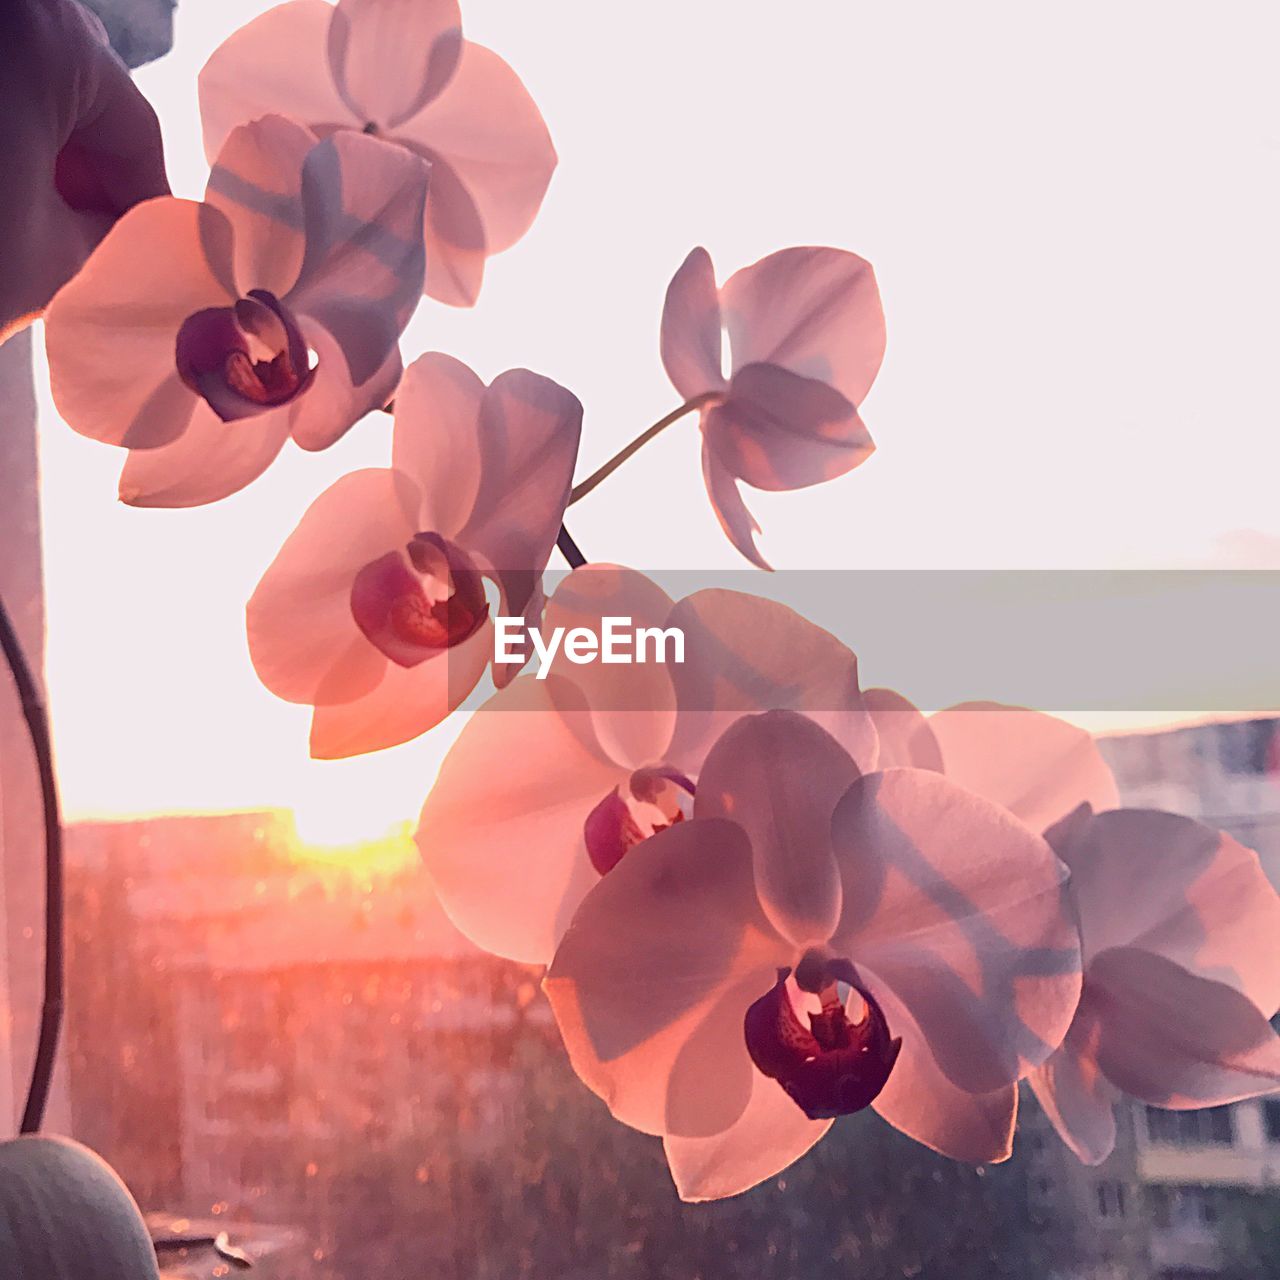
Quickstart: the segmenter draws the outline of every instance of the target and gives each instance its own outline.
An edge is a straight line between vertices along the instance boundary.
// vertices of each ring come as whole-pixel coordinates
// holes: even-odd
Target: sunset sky
[[[1187,0],[1035,6],[1019,1],[957,5],[813,0],[788,7],[731,0],[655,0],[638,7],[579,0],[463,0],[467,36],[500,52],[522,76],[546,117],[562,161],[536,226],[515,249],[491,262],[478,308],[464,313],[424,300],[402,344],[406,362],[427,349],[450,351],[487,378],[521,364],[564,382],[586,405],[581,476],[678,402],[658,361],[658,322],[665,285],[691,246],[706,245],[721,276],[781,246],[816,242],[851,249],[874,262],[888,318],[889,356],[862,413],[880,451],[850,477],[804,493],[749,496],[778,568],[1280,565],[1275,355],[1280,346],[1280,84],[1273,73],[1280,12],[1271,0],[1202,5]],[[67,805],[72,815],[277,805],[296,808],[304,836],[338,843],[415,815],[460,721],[390,753],[334,764],[307,759],[308,709],[281,704],[258,683],[246,656],[243,603],[310,499],[348,469],[387,462],[390,420],[377,414],[322,456],[288,450],[267,475],[232,500],[194,511],[129,510],[114,498],[121,452],[76,436],[58,420],[41,390],[51,698]],[[716,525],[702,489],[694,426],[682,422],[571,513],[571,529],[589,557],[655,568],[741,566]],[[268,6],[254,0],[181,0],[174,52],[136,77],[162,117],[175,193],[198,197],[206,174],[196,111],[196,72],[232,29]]]

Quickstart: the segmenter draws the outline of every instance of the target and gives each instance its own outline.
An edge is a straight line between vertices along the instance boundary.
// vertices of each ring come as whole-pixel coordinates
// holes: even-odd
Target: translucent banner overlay
[[[678,606],[668,621],[700,619],[687,633],[686,663],[717,672],[725,685],[749,684],[765,671],[775,682],[780,674],[777,647],[794,645],[794,681],[806,682],[820,657],[804,640],[804,625],[741,596],[779,602],[857,653],[860,686],[894,688],[926,712],[963,701],[988,700],[1062,712],[1265,714],[1280,708],[1280,571],[785,571],[781,572],[665,570],[644,574]],[[631,617],[635,594],[597,577],[602,589],[584,595],[561,571],[546,574],[545,589],[554,602],[541,627],[548,636],[555,622],[591,626],[591,612]],[[591,705],[645,710],[673,698],[663,680],[645,678],[637,678],[588,679]],[[569,663],[562,650],[548,665],[548,679],[580,680],[601,663]],[[706,698],[707,681],[683,680],[673,672],[681,700]],[[486,680],[465,699],[464,707],[478,707],[493,690]],[[532,678],[540,666],[531,647],[524,675]],[[661,605],[634,625],[660,624]],[[708,593],[735,592],[735,601]],[[557,608],[570,592],[572,608]]]

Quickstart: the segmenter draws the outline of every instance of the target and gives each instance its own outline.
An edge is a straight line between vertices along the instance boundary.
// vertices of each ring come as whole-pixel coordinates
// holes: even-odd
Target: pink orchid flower
[[[711,258],[702,247],[692,251],[668,287],[661,328],[661,348],[664,365],[678,393],[701,409],[703,473],[710,499],[725,533],[740,552],[759,567],[768,568],[752,536],[760,531],[741,497],[738,481],[771,491],[801,488],[845,474],[870,456],[874,446],[858,411],[878,372],[885,349],[885,322],[871,264],[851,253],[831,248],[783,249],[736,273],[718,290]],[[732,362],[728,377],[722,372],[722,329],[728,332]]]
[[[620,1120],[662,1136],[679,1193],[690,1201],[733,1195],[781,1171],[821,1138],[836,1116],[871,1106],[890,1124],[941,1153],[969,1161],[1000,1160],[1010,1153],[1019,1078],[1045,1060],[1066,1033],[1081,990],[1078,936],[1064,906],[1065,869],[1043,839],[1002,809],[928,770],[894,769],[864,775],[837,742],[805,716],[779,711],[739,719],[716,741],[703,766],[689,819],[659,832],[632,850],[582,901],[548,971],[545,986],[575,1070]]]
[[[1119,795],[1115,779],[1091,734],[1056,717],[1028,708],[988,702],[970,702],[955,705],[926,717],[902,695],[890,690],[875,687],[864,694],[879,735],[881,768],[896,765],[932,769],[944,773],[961,786],[998,803],[1036,831],[1043,832],[1084,802],[1099,810],[1117,807]]]
[[[1189,1109],[1220,1105],[1280,1089],[1280,1040],[1267,1021],[1280,1008],[1280,898],[1263,873],[1257,855],[1229,836],[1188,818],[1150,810],[1121,810],[1095,814],[1086,804],[1051,830],[1046,837],[1071,870],[1069,893],[1079,918],[1085,967],[1082,1000],[1063,1044],[1030,1078],[1031,1087],[1063,1139],[1085,1164],[1098,1164],[1113,1150],[1116,1134],[1113,1104],[1123,1093],[1160,1108]]]
[[[515,244],[532,225],[558,161],[539,110],[512,69],[492,51],[463,39],[458,0],[340,0],[336,7],[323,0],[293,0],[268,11],[233,34],[211,56],[198,81],[206,151],[212,158],[234,126],[275,111],[305,122],[322,136],[341,130],[365,131],[402,145],[432,163],[432,179],[424,231],[426,254],[425,293],[448,304],[471,307],[479,294],[487,257]]]
[[[567,502],[580,434],[582,407],[564,387],[526,370],[507,371],[486,387],[472,371],[451,357],[431,352],[409,366],[396,395],[391,469],[363,469],[341,478],[312,504],[261,580],[246,609],[250,655],[263,684],[285,700],[314,705],[310,752],[317,758],[346,757],[405,743],[443,720],[477,684],[494,655],[494,634],[483,579],[495,583],[503,616],[535,616],[542,603],[541,578]],[[495,663],[494,678],[503,684],[515,672]]]
[[[1065,1141],[1085,1163],[1099,1164],[1113,1149],[1116,1131],[1112,1105],[1123,1093],[1175,1110],[1216,1105],[1280,1088],[1280,1045],[1266,1018],[1280,1006],[1280,899],[1263,875],[1256,855],[1229,837],[1190,819],[1153,811],[1119,810],[1116,783],[1090,734],[1040,712],[988,703],[963,704],[926,718],[899,695],[875,688],[864,695],[878,729],[882,757],[942,770],[960,784],[1006,807],[1045,835],[1071,871],[1068,893],[1081,928],[1085,972],[1082,1002],[1062,1047],[1030,1077],[1030,1084]]]
[[[708,749],[731,722],[744,713],[782,707],[802,711],[829,729],[862,766],[874,764],[875,735],[859,694],[856,656],[841,642],[781,604],[733,591],[704,589],[676,603],[651,580],[631,570],[595,563],[569,574],[549,601],[541,630],[581,626],[599,637],[606,617],[631,618],[635,627],[678,628],[684,635],[684,661],[664,664],[554,664],[546,680],[524,674],[474,714],[448,755],[424,807],[416,838],[445,910],[465,935],[490,952],[529,963],[548,963],[577,903],[651,834],[683,820],[690,807]]]
[[[329,447],[366,413],[387,404],[401,373],[398,338],[419,296],[424,261],[420,233],[427,180],[426,163],[399,148],[351,133],[319,141],[303,127],[274,116],[232,132],[213,170],[203,204],[164,196],[139,204],[121,218],[76,277],[55,296],[46,317],[52,398],[65,421],[83,435],[130,450],[120,480],[121,500],[134,505],[180,507],[211,503],[241,489],[266,470],[289,438],[309,451]]]

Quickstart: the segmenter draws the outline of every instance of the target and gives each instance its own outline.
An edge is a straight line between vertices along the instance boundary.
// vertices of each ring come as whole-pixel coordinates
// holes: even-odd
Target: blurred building
[[[1257,719],[1205,724],[1164,731],[1111,736],[1100,739],[1100,745],[1119,782],[1124,805],[1157,808],[1192,816],[1228,832],[1257,852],[1274,883],[1280,885],[1280,719]]]
[[[1070,1239],[1071,1268],[1058,1274],[1054,1280],[1156,1280],[1158,1273],[1151,1266],[1150,1220],[1143,1181],[1138,1165],[1134,1128],[1138,1113],[1125,1108],[1117,1117],[1117,1146],[1110,1158],[1097,1168],[1084,1165],[1065,1146],[1025,1088],[1021,1102],[1016,1143],[1026,1156],[1027,1199],[1033,1222],[1040,1227],[1054,1226]]]
[[[243,899],[200,921],[201,942],[174,959],[173,1014],[182,1089],[180,1122],[185,1200],[192,1205],[225,1203],[235,1211],[316,1216],[332,1205],[336,1188],[326,1175],[353,1141],[370,1154],[416,1138],[426,1150],[440,1116],[447,1115],[485,1143],[501,1130],[511,1032],[520,1019],[520,991],[509,967],[474,949],[450,926],[418,871],[368,892],[292,878],[288,903],[272,905],[268,883],[259,881]],[[537,989],[529,978],[525,998]]]
[[[451,1137],[479,1148],[499,1142],[514,1081],[509,1062],[517,1033],[549,1034],[546,1006],[535,1002],[536,975],[475,950],[446,920],[406,835],[348,850],[307,851],[286,814],[180,816],[75,825],[69,832],[71,1011],[68,1042],[74,1132],[110,1159],[145,1207],[199,1219],[287,1225],[306,1236],[306,1257],[323,1256],[345,1216],[366,1211],[381,1189],[352,1170],[375,1165],[379,1153],[435,1146],[442,1117],[448,1117]]]
[[[1086,1168],[1065,1149],[1034,1105],[1024,1109],[1018,1141],[1034,1147],[1029,1191],[1032,1203],[1070,1227],[1079,1264],[1069,1280],[1189,1280],[1214,1276],[1233,1264],[1238,1255],[1239,1205],[1252,1194],[1276,1192],[1273,1213],[1280,1222],[1280,1094],[1275,1097],[1194,1112],[1176,1112],[1136,1105],[1119,1108],[1117,1150],[1100,1167]],[[1102,738],[1100,744],[1120,783],[1122,804],[1184,813],[1227,831],[1257,852],[1273,882],[1280,886],[1280,720],[1264,718]],[[1280,1271],[1258,1269],[1248,1280],[1280,1280]]]
[[[528,1052],[556,1040],[534,971],[480,954],[449,925],[404,837],[347,850],[306,850],[287,815],[271,812],[80,824],[69,832],[72,1005],[67,1047],[74,1132],[109,1157],[146,1207],[210,1224],[235,1223],[232,1239],[262,1251],[263,1274],[286,1280],[401,1274],[403,1252],[429,1251],[444,1275],[468,1276],[476,1248],[486,1250],[492,1275],[524,1275],[485,1234],[498,1204],[508,1240],[531,1230],[520,1197],[549,1196],[571,1226],[590,1180],[613,1166],[614,1126],[573,1081],[568,1098],[595,1106],[561,1131],[512,1134],[522,1094],[560,1088]],[[1226,1237],[1241,1197],[1280,1185],[1279,1097],[1182,1114],[1137,1106],[1121,1109],[1117,1151],[1097,1169],[1079,1164],[1028,1098],[1020,1127],[1017,1170],[1027,1205],[1017,1224],[1039,1227],[1070,1264],[1045,1271],[1057,1280],[1188,1280],[1221,1275],[1237,1256]],[[1275,721],[1256,721],[1106,739],[1104,747],[1130,804],[1149,804],[1202,816],[1258,848],[1275,874],[1280,851]],[[169,1269],[184,1278],[220,1264],[198,1250]],[[655,1190],[653,1230],[684,1230]],[[508,1186],[484,1171],[509,1167],[513,1145],[522,1147],[520,1172]],[[1280,1272],[1236,1270],[1229,1280],[1280,1280]],[[803,1186],[805,1163],[785,1180]]]
[[[1137,1108],[1131,1128],[1135,1141],[1134,1164],[1146,1191],[1153,1267],[1163,1280],[1215,1273],[1229,1263],[1233,1241],[1225,1238],[1237,1223],[1234,1208],[1244,1193],[1275,1192],[1274,1216],[1280,1222],[1280,1093],[1276,1098],[1253,1100],[1200,1112],[1169,1112],[1154,1108]],[[1192,816],[1224,830],[1257,852],[1273,883],[1280,887],[1280,720],[1259,718],[1103,739],[1103,749],[1119,780],[1124,804],[1162,808]]]
[[[1219,1271],[1228,1262],[1231,1242],[1223,1238],[1235,1225],[1234,1209],[1241,1192],[1274,1192],[1274,1215],[1280,1221],[1280,1102],[1279,1098],[1253,1100],[1197,1112],[1171,1112],[1149,1107],[1136,1111],[1137,1169],[1147,1193],[1151,1233],[1151,1255],[1157,1274],[1166,1280]]]

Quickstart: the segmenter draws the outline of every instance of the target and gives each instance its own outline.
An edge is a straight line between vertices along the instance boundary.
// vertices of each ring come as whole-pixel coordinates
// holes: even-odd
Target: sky
[[[658,319],[668,279],[694,244],[709,248],[720,276],[788,244],[828,244],[854,250],[874,263],[887,314],[889,354],[862,411],[879,451],[849,477],[800,493],[748,496],[778,568],[1100,568],[1217,564],[1280,567],[1280,450],[1274,373],[1280,336],[1280,81],[1273,75],[1280,11],[1271,0],[1086,2],[1066,5],[818,0],[787,6],[736,0],[651,0],[641,7],[577,0],[464,0],[465,33],[512,63],[543,110],[561,162],[532,233],[490,265],[478,308],[460,312],[425,299],[401,343],[407,361],[427,349],[451,352],[489,379],[508,367],[527,366],[570,386],[586,406],[580,477],[678,402],[658,360]],[[52,712],[68,812],[76,816],[274,805],[295,808],[304,837],[341,843],[414,816],[462,719],[378,756],[326,764],[307,759],[308,710],[279,702],[256,681],[244,643],[243,602],[310,500],[346,470],[388,462],[389,419],[376,414],[321,456],[291,450],[245,493],[195,511],[132,511],[114,498],[121,453],[77,436],[58,420],[43,387],[41,433]],[[588,556],[645,569],[742,567],[715,523],[701,486],[695,425],[689,420],[672,428],[572,512],[571,529]],[[199,140],[195,75],[217,43],[267,5],[251,0],[180,0],[174,52],[136,75],[161,117],[174,193],[198,198],[207,172]]]

